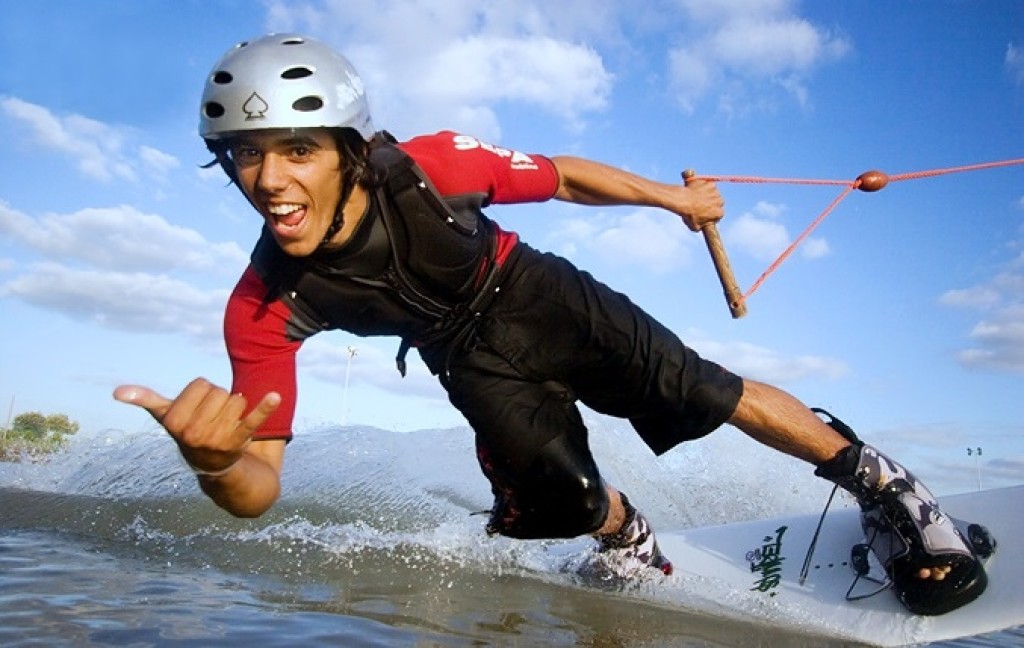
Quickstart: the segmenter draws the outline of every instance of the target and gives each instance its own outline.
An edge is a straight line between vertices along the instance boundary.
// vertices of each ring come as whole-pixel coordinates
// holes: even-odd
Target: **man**
[[[633,303],[559,257],[534,250],[484,216],[481,206],[557,199],[586,205],[654,205],[678,216],[693,232],[723,217],[723,201],[713,183],[663,184],[581,158],[525,155],[447,131],[398,143],[373,128],[361,79],[345,59],[315,40],[294,35],[271,35],[234,47],[212,68],[202,99],[200,132],[216,159],[264,220],[263,234],[225,310],[225,339],[234,374],[231,392],[198,378],[171,401],[139,385],[118,387],[115,398],[146,408],[173,437],[208,497],[235,516],[259,516],[277,500],[286,445],[291,436],[296,395],[295,355],[303,340],[320,331],[339,328],[361,335],[391,335],[401,338],[398,367],[404,372],[404,352],[414,346],[474,430],[480,466],[492,484],[495,502],[486,531],[523,539],[595,535],[606,566],[622,577],[673,571],[644,516],[597,471],[576,402],[629,421],[656,454],[705,435],[727,421],[760,442],[817,466],[816,473],[853,492],[882,533],[897,536],[904,546],[881,556],[909,608],[931,614],[964,604],[985,589],[985,573],[964,540],[940,512],[931,494],[897,463],[857,440],[850,429],[830,416],[827,422],[787,393],[737,376],[702,358]]]

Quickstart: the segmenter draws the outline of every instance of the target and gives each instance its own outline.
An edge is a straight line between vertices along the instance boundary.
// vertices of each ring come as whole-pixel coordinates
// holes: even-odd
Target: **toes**
[[[937,566],[939,567],[925,568],[920,569],[917,573],[918,578],[925,580],[942,581],[951,571],[951,566]]]

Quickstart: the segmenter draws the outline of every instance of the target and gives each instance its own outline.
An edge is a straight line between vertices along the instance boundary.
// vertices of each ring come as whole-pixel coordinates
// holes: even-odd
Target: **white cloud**
[[[1017,304],[999,310],[992,317],[979,321],[968,334],[975,346],[961,351],[957,354],[958,360],[965,365],[974,368],[1002,371],[1024,372],[1024,304]]]
[[[698,102],[713,94],[718,94],[716,102],[720,110],[734,112],[772,105],[770,87],[779,87],[803,106],[807,101],[806,79],[820,66],[843,58],[852,46],[843,36],[832,34],[795,15],[787,1],[767,0],[756,2],[734,0],[713,3],[690,1],[682,3],[696,25],[685,46],[671,50],[668,55],[670,86],[681,106],[690,112]]]
[[[808,101],[807,81],[819,67],[844,57],[851,48],[849,41],[797,15],[793,2],[782,0],[704,2],[675,0],[684,13],[656,5],[589,0],[564,0],[555,12],[537,0],[525,0],[511,4],[452,0],[442,3],[413,0],[310,0],[305,2],[268,1],[268,27],[274,31],[295,30],[323,38],[352,59],[367,81],[376,121],[399,134],[454,127],[495,141],[502,138],[495,110],[500,102],[535,106],[565,119],[571,128],[581,128],[608,104],[614,79],[600,53],[579,43],[602,43],[601,52],[635,52],[638,45],[625,35],[624,25],[637,25],[645,37],[684,44],[667,50],[668,87],[684,110],[692,111],[698,102],[712,96],[722,111],[738,112],[773,106],[779,92],[803,105]],[[628,55],[626,73],[635,71]]]
[[[234,242],[218,244],[209,242],[196,231],[170,224],[162,217],[141,212],[130,206],[107,208],[86,208],[70,214],[48,214],[35,219],[0,202],[0,234],[15,240],[49,258],[65,262],[75,260],[100,268],[131,272],[136,271],[162,272],[177,268],[196,271],[214,270],[236,274],[247,264],[247,254]]]
[[[60,313],[75,320],[86,320],[109,329],[151,333],[170,332],[183,333],[208,341],[219,340],[223,307],[228,295],[224,290],[203,291],[187,283],[161,275],[72,269],[55,263],[44,263],[33,266],[30,272],[0,285],[0,297],[13,297],[35,306]]]
[[[705,0],[682,0],[681,3],[691,18],[704,22],[722,22],[738,15],[743,15],[751,19],[767,18],[789,10],[793,0],[716,0],[712,3]]]
[[[967,288],[950,290],[939,297],[939,304],[976,311],[981,318],[973,326],[968,335],[970,346],[956,353],[957,360],[966,367],[983,370],[1017,372],[1024,372],[1024,270],[1024,255],[1019,255],[1006,263],[1005,267],[984,283]]]
[[[171,171],[179,167],[181,163],[173,156],[151,147],[143,145],[139,147],[139,158],[144,164],[147,170],[158,177],[163,178]]]
[[[669,85],[681,108],[688,113],[693,113],[698,100],[707,94],[714,81],[715,73],[714,66],[708,64],[703,58],[687,48],[676,48],[669,51],[668,56],[668,65]]]
[[[17,243],[23,249],[30,249],[51,261],[37,263],[0,284],[0,298],[16,299],[31,305],[109,329],[151,333],[169,332],[183,333],[213,345],[219,341],[223,309],[228,289],[206,290],[165,273],[192,272],[207,277],[212,272],[236,276],[247,264],[246,256],[235,243],[219,244],[207,242],[198,232],[169,224],[163,218],[125,206],[103,209],[88,208],[69,214],[49,214],[36,218],[12,209],[0,200],[0,235]],[[21,270],[21,263],[10,270]]]
[[[470,106],[508,100],[537,105],[568,120],[575,120],[580,114],[605,109],[612,76],[603,68],[600,56],[591,48],[555,40],[551,38],[531,36],[517,38],[473,36],[450,44],[439,51],[428,74],[420,77],[410,88],[411,93],[437,101],[440,97],[449,97],[458,103]]]
[[[754,206],[754,211],[757,215],[769,218],[776,219],[782,217],[786,211],[786,207],[783,205],[774,203],[770,203],[766,201],[760,201]]]
[[[992,287],[986,286],[976,286],[976,287],[965,289],[956,289],[948,291],[940,297],[939,303],[943,305],[958,307],[979,308],[983,309],[995,306],[1000,300],[1000,293]]]
[[[756,259],[763,261],[774,260],[791,245],[791,237],[787,228],[778,221],[786,211],[786,206],[760,201],[755,206],[752,212],[747,212],[734,219],[723,221],[728,224],[725,234],[730,247],[746,252]],[[815,259],[827,256],[832,251],[826,239],[809,237],[802,241],[799,250],[804,258]]]
[[[789,235],[784,225],[768,219],[761,219],[749,213],[744,213],[735,220],[728,228],[727,235],[730,246],[743,250],[755,258],[761,260],[771,260],[778,256],[789,244]]]
[[[816,259],[828,256],[831,252],[831,247],[826,239],[817,237],[809,237],[802,242],[801,247],[802,255],[808,259]]]
[[[1024,51],[1014,43],[1009,43],[1007,49],[1004,62],[1006,68],[1017,84],[1024,85]]]
[[[611,5],[592,8],[585,2],[569,2],[557,12],[541,11],[539,3],[525,2],[506,7],[503,3],[481,3],[465,0],[434,3],[415,0],[325,0],[302,3],[269,2],[270,29],[302,31],[332,44],[353,61],[366,80],[377,125],[404,134],[451,128],[494,140],[501,139],[500,126],[494,112],[497,104],[505,102],[536,106],[562,118],[573,128],[582,128],[586,116],[606,107],[613,79],[595,50],[577,43],[581,31],[612,29]],[[589,17],[576,22],[565,15]]]
[[[783,384],[805,379],[839,380],[849,373],[849,367],[840,360],[823,356],[805,355],[789,357],[770,349],[746,342],[720,342],[711,340],[699,331],[688,331],[686,337],[689,344],[698,349],[701,355],[719,363],[740,375],[771,384]]]
[[[178,166],[177,160],[172,156],[148,146],[131,146],[130,141],[134,137],[129,129],[117,128],[83,116],[74,114],[62,117],[55,115],[44,107],[24,101],[15,97],[0,97],[0,110],[11,119],[20,122],[28,127],[28,134],[41,146],[69,156],[83,175],[104,182],[115,180],[138,181],[141,166],[147,171],[146,178],[162,180],[169,171]]]
[[[573,258],[585,253],[596,255],[603,262],[620,267],[626,266],[646,269],[654,273],[663,274],[688,265],[692,258],[696,238],[679,219],[668,213],[645,209],[641,209],[619,216],[596,214],[582,218],[567,219],[552,230],[548,240],[549,245],[563,255]]]
[[[739,73],[757,77],[768,77],[784,73],[806,71],[821,59],[825,44],[823,36],[809,23],[800,19],[791,18],[767,21],[742,19],[731,19],[709,37],[713,56],[720,64]]]

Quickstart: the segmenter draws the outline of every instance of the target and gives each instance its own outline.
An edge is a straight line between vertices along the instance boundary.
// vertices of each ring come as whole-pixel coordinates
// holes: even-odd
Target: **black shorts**
[[[540,253],[521,243],[505,266],[499,294],[479,318],[470,340],[446,351],[446,370],[441,377],[451,401],[465,416],[477,435],[477,440],[503,469],[515,473],[528,467],[539,448],[563,433],[580,435],[585,448],[586,430],[575,404],[577,400],[597,412],[628,419],[653,452],[660,455],[683,441],[699,438],[719,427],[733,414],[743,390],[740,377],[703,358],[682,343],[677,336],[629,300],[558,256]]]

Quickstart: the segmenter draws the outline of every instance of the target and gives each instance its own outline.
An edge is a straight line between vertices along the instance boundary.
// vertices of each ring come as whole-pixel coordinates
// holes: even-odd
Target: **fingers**
[[[247,442],[252,431],[239,432],[239,422],[246,407],[246,400],[241,394],[232,394],[202,378],[196,378],[184,388],[164,415],[161,422],[168,432],[182,444],[189,447],[237,447]]]
[[[267,419],[277,408],[281,402],[281,396],[275,392],[268,392],[257,405],[245,418],[241,420],[239,428],[249,436],[259,429]]]
[[[202,378],[197,378],[188,384],[172,402],[149,388],[137,385],[122,385],[114,390],[114,399],[144,408],[182,445],[188,447],[239,447],[245,444],[280,404],[281,396],[273,392],[266,394],[253,410],[243,418],[247,405],[246,399],[240,394],[232,394]]]
[[[719,221],[724,215],[724,200],[713,181],[698,178],[684,173],[685,186],[681,188],[685,193],[685,204],[680,204],[678,209],[673,209],[683,218],[684,222],[691,231],[698,232],[709,224]]]
[[[281,395],[271,391],[246,415],[247,401],[241,394],[232,394],[202,378],[197,378],[188,384],[173,401],[146,387],[135,385],[121,385],[113,391],[116,400],[144,408],[157,420],[177,443],[186,463],[207,475],[222,474],[240,461],[256,432],[281,403]]]
[[[164,420],[165,426],[170,430],[181,430],[182,440],[190,445],[212,435],[235,430],[246,406],[246,399],[239,394],[233,394],[204,380],[200,379],[190,383],[176,400],[176,407],[169,411]]]
[[[715,221],[721,219],[724,214],[724,200],[714,182],[709,181],[695,180],[688,187],[693,190],[698,192],[701,201],[702,211],[710,220]]]
[[[159,423],[171,406],[172,402],[149,388],[137,385],[121,385],[114,390],[113,397],[120,402],[137,406],[146,409]]]

